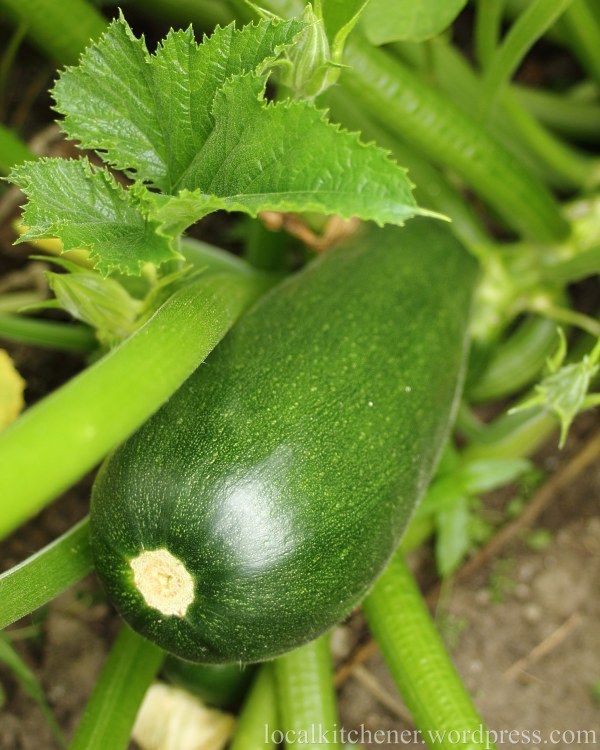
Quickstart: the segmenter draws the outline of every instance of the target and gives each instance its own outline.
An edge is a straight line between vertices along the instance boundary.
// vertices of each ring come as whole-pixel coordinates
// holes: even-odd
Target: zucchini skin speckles
[[[98,476],[92,498],[91,533],[97,571],[110,598],[131,626],[169,651],[187,660],[209,663],[266,660],[313,639],[345,617],[364,596],[389,559],[431,474],[447,435],[462,380],[475,265],[444,223],[418,218],[401,229],[364,227],[350,242],[331,251],[268,293],[247,313],[169,402],[106,461]],[[143,550],[167,549],[195,579],[195,597],[183,616],[166,615],[147,605],[134,585],[129,561]]]

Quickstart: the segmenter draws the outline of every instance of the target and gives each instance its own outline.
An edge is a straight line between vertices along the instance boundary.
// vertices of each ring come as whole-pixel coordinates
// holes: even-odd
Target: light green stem
[[[89,524],[86,518],[53,542],[18,565],[0,575],[0,630],[45,604],[89,573],[93,566],[89,541]]]
[[[576,150],[560,140],[540,123],[520,102],[512,91],[506,90],[502,99],[504,110],[509,115],[521,138],[535,154],[552,168],[561,181],[553,180],[556,185],[564,189],[592,189],[600,183],[600,159],[588,156]]]
[[[570,229],[555,200],[540,181],[534,178],[498,143],[480,126],[456,107],[450,99],[426,84],[406,66],[381,49],[372,47],[356,30],[349,38],[345,50],[344,67],[339,84],[354,98],[355,106],[364,108],[395,135],[435,163],[442,163],[461,177],[503,217],[507,223],[525,236],[538,242],[556,242],[565,238]],[[262,0],[261,6],[284,17],[290,17],[302,12],[302,3],[291,0]],[[230,0],[243,18],[249,11],[242,0]]]
[[[0,314],[0,339],[10,340],[42,347],[66,351],[87,353],[97,348],[98,342],[92,329],[85,325],[53,322],[18,315]]]
[[[581,100],[575,96],[533,88],[521,86],[513,86],[512,91],[521,103],[535,117],[546,126],[572,139],[596,143],[600,141],[600,106],[595,99],[589,100]]]
[[[425,743],[433,750],[454,750],[459,747],[467,750],[495,748],[487,740],[485,727],[449,657],[426,607],[422,596],[402,556],[396,555],[363,604],[363,610],[370,628],[380,648],[385,661]]]
[[[286,747],[296,747],[301,743],[306,750],[335,750],[340,747],[334,733],[340,729],[334,687],[329,634],[275,660],[275,670],[281,726],[286,738]]]
[[[479,115],[482,121],[487,118],[504,87],[518,67],[525,55],[533,45],[568,7],[573,0],[533,0],[513,24],[494,55],[484,75],[481,96],[479,104]]]
[[[165,402],[222,338],[241,313],[264,291],[267,282],[262,278],[220,273],[206,276],[176,293],[132,336],[102,359],[26,412],[0,435],[0,493],[3,503],[0,519],[0,538],[4,537],[91,469],[113,448],[125,439]]]
[[[135,633],[124,625],[114,643],[70,746],[70,750],[124,750],[128,747],[130,734],[140,705],[147,690],[159,669],[164,657],[164,652],[156,646]]]
[[[476,6],[475,29],[475,41],[476,57],[479,64],[483,69],[489,66],[491,60],[497,47],[500,33],[500,29],[504,7],[504,0],[477,0]]]
[[[273,750],[277,746],[273,740],[274,734],[279,728],[278,719],[274,669],[272,664],[265,664],[261,668],[252,685],[242,709],[230,750]]]
[[[231,14],[224,0],[129,0],[128,5],[137,7],[152,18],[163,18],[171,24],[181,23],[183,25],[193,24],[196,29],[212,30],[217,24],[226,25],[231,19]]]
[[[600,22],[588,0],[575,0],[565,14],[563,21],[568,34],[572,40],[571,47],[573,52],[579,59],[591,77],[600,85]],[[591,0],[595,4],[599,0]]]

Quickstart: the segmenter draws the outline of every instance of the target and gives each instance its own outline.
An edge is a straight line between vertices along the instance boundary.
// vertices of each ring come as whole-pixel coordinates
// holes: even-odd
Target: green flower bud
[[[309,25],[302,31],[288,55],[282,78],[282,82],[293,91],[298,98],[313,99],[326,89],[335,83],[339,75],[339,70],[331,61],[330,47],[323,21],[315,12],[312,5],[307,5],[302,18]]]

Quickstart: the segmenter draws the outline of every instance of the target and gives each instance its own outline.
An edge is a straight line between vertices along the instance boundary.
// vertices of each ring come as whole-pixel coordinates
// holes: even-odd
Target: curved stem
[[[288,748],[302,743],[311,750],[335,750],[341,746],[336,740],[336,734],[340,727],[333,684],[333,674],[329,635],[327,634],[296,650],[278,658],[275,662],[276,681],[281,724]],[[310,738],[304,742],[303,738]]]
[[[424,741],[431,749],[453,750],[457,747],[466,748],[493,748],[482,721],[448,655],[427,609],[420,591],[401,555],[396,555],[363,603],[363,611],[388,667]]]
[[[481,96],[479,104],[479,116],[482,121],[487,118],[504,87],[518,67],[525,55],[533,45],[565,10],[573,0],[533,0],[513,24],[491,61],[484,75]]]
[[[269,285],[264,279],[223,273],[205,276],[176,293],[133,335],[95,364],[27,411],[0,435],[0,496],[4,500],[0,517],[0,538],[9,533],[96,465],[112,448],[125,439],[165,402],[222,338],[237,318]]]
[[[137,713],[147,689],[156,675],[164,657],[164,652],[155,645],[141,637],[124,624],[112,647],[70,746],[70,750],[123,750],[129,746],[129,739]]]
[[[29,160],[33,160],[37,158],[35,154],[19,138],[13,131],[0,124],[0,173],[6,175],[8,174],[11,168]]]
[[[45,604],[89,573],[93,566],[89,540],[89,523],[87,517],[56,540],[18,565],[0,575],[0,630]]]
[[[529,308],[532,312],[541,314],[557,322],[578,327],[596,338],[600,338],[600,322],[589,316],[574,310],[556,305],[543,298],[538,302],[533,301]]]
[[[356,108],[346,93],[338,87],[334,87],[328,93],[327,103],[332,117],[347,128],[360,131],[365,141],[373,140],[381,147],[388,149],[400,164],[408,170],[409,176],[415,184],[414,195],[419,205],[439,212],[448,216],[452,222],[452,228],[458,238],[469,248],[482,244],[489,244],[489,237],[482,223],[469,204],[438,168],[389,133],[387,129],[375,122],[363,111]]]
[[[39,291],[29,290],[31,291],[13,292],[0,294],[0,313],[18,313],[22,308],[39,303],[45,300],[48,295],[43,291]]]
[[[475,43],[476,57],[480,67],[484,69],[488,67],[498,45],[501,24],[504,8],[504,0],[478,0],[476,5],[475,28]]]
[[[559,242],[569,233],[569,227],[556,202],[544,185],[519,164],[488,132],[455,106],[451,99],[423,82],[418,75],[385,51],[371,46],[357,32],[353,32],[346,45],[345,68],[340,78],[340,85],[354,98],[355,106],[364,108],[393,134],[435,163],[440,163],[457,173],[502,216],[509,226],[538,242]],[[302,4],[288,0],[263,0],[262,6],[283,16],[302,13]],[[233,0],[233,4],[244,17],[247,12],[242,0]]]
[[[178,0],[174,3],[170,0],[130,0],[129,5],[136,6],[145,14],[153,19],[162,18],[170,24],[179,23],[183,25],[193,24],[195,28],[208,30],[212,30],[217,24],[226,25],[231,19],[231,14],[224,0]]]
[[[249,229],[247,233],[247,240],[245,256],[248,263],[255,268],[265,271],[282,271],[285,267],[286,259],[286,235],[282,232],[268,230],[259,218],[249,220]]]
[[[587,156],[560,140],[550,132],[531,115],[514,95],[512,91],[506,91],[502,99],[504,109],[508,114],[523,140],[544,162],[548,164],[561,180],[560,184],[554,181],[558,187],[575,189],[592,188],[600,183],[600,160]]]
[[[278,723],[274,668],[273,664],[265,664],[261,668],[252,685],[242,709],[230,750],[256,750],[260,748],[264,750],[273,750],[276,746],[274,739],[274,734],[279,728]]]
[[[92,329],[85,325],[53,322],[18,315],[0,314],[0,338],[47,348],[73,352],[88,353],[98,347],[98,342]]]
[[[568,36],[572,39],[571,48],[591,77],[600,85],[600,23],[597,17],[589,6],[587,0],[575,0],[565,14],[563,20]]]
[[[572,139],[597,143],[600,139],[600,105],[594,100],[588,101],[579,99],[574,96],[522,86],[513,86],[511,90],[524,107],[537,119],[548,127]]]

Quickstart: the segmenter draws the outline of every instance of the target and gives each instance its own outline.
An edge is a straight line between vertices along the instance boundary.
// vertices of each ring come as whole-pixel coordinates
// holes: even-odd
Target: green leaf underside
[[[174,239],[183,230],[214,210],[242,211],[252,215],[265,210],[298,212],[310,211],[398,224],[423,211],[416,206],[406,174],[384,151],[328,122],[325,115],[306,101],[267,102],[264,95],[269,66],[304,26],[303,22],[265,20],[237,31],[232,25],[220,29],[198,46],[191,30],[171,32],[153,55],[148,53],[143,39],[137,39],[123,18],[113,22],[101,40],[85,53],[79,66],[65,70],[53,91],[59,112],[65,114],[64,131],[87,148],[96,149],[110,165],[127,173],[135,182],[128,190],[117,184],[108,171],[90,167],[86,159],[72,161],[47,159],[16,168],[11,177],[31,199],[23,219],[30,228],[23,240],[52,236],[60,237],[66,249],[88,247],[101,272],[138,273],[142,262],[161,263],[176,256]]]
[[[384,0],[370,0],[361,19],[364,31],[369,40],[374,44],[379,45],[401,40],[414,41],[421,41],[436,35],[445,30],[453,21],[466,4],[467,0],[421,0],[417,3],[413,0],[397,0],[394,4]]]
[[[149,55],[143,38],[137,39],[123,18],[113,22],[102,39],[85,53],[79,66],[67,69],[58,80],[53,91],[57,111],[65,115],[63,128],[69,137],[79,140],[85,148],[104,151],[108,162],[119,169],[134,172],[134,176],[171,195],[181,186],[182,177],[196,158],[214,128],[212,108],[215,95],[228,79],[265,67],[275,60],[280,50],[290,45],[304,25],[301,21],[275,22],[268,20],[236,30],[233,25],[218,29],[200,45],[195,42],[192,30],[170,32],[153,55]]]
[[[141,213],[130,193],[120,186],[106,170],[93,168],[86,159],[73,160],[51,158],[25,164],[12,171],[11,178],[26,194],[29,200],[22,217],[28,231],[17,241],[21,242],[51,236],[59,237],[63,241],[65,251],[79,247],[88,247],[99,271],[104,273],[114,269],[129,273],[138,273],[140,264],[147,261],[158,264],[177,256],[171,246],[171,241],[157,233],[158,224]]]

